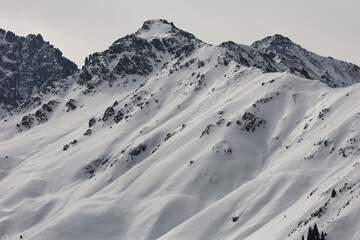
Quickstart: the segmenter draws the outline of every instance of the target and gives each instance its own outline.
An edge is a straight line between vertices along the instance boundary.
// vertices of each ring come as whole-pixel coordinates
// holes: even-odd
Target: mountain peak
[[[178,30],[174,25],[173,23],[170,23],[166,20],[160,19],[156,19],[158,20],[149,20],[144,22],[142,26],[136,33],[137,36],[143,38],[150,38],[159,37],[161,38],[166,37],[174,33]]]
[[[27,37],[27,38],[34,39],[38,41],[43,42],[44,41],[42,35],[40,34],[35,34],[37,35],[33,34],[29,34]]]
[[[168,20],[162,19],[156,19],[152,20],[148,20],[144,22],[142,27],[141,29],[145,30],[149,30],[154,27],[162,26],[173,27],[175,28],[174,24],[171,22],[166,21]]]
[[[281,46],[283,47],[293,45],[297,45],[289,39],[289,38],[279,34],[274,34],[276,35],[266,37],[263,39],[255,42],[250,46],[254,46],[252,47],[260,49],[263,48],[267,48],[271,46]]]
[[[280,41],[285,42],[292,42],[289,38],[280,34],[276,34],[272,36],[269,37],[271,38],[276,42],[282,42]]]
[[[160,38],[164,38],[168,37],[172,35],[180,34],[189,38],[196,38],[191,34],[189,33],[177,28],[173,23],[163,19],[156,19],[154,20],[149,20],[144,22],[142,26],[135,34],[136,36],[147,39]]]
[[[332,87],[347,86],[359,82],[360,76],[359,67],[353,64],[346,63],[342,61],[320,56],[303,48],[299,45],[291,41],[290,39],[279,34],[275,34],[274,36],[270,36],[258,41],[254,42],[251,46],[255,48],[259,51],[265,54],[289,70],[296,75],[310,79],[316,79],[321,81]]]

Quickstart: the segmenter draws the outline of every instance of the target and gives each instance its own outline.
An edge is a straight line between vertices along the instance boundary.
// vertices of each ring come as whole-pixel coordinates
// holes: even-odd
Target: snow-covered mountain
[[[69,60],[63,57],[61,51],[55,48],[47,42],[45,42],[40,34],[36,35],[31,34],[26,37],[20,37],[11,32],[0,29],[0,116],[15,108],[25,100],[36,94],[39,89],[50,85],[55,81],[66,77],[72,74],[78,68],[75,64]]]
[[[215,46],[205,43],[163,19],[148,21],[135,33],[115,41],[107,50],[89,56],[81,70],[44,88],[17,108],[1,118],[0,126],[0,238],[5,239],[267,239],[300,239],[315,222],[320,230],[327,233],[326,240],[343,239],[356,240],[360,238],[359,203],[360,190],[359,153],[360,131],[359,127],[360,107],[357,103],[360,91],[358,66],[318,56],[303,49],[286,38],[276,35],[249,46],[228,42]],[[318,78],[319,69],[327,69],[328,79]],[[305,70],[311,79],[304,77]]]
[[[289,38],[276,34],[276,35],[265,38],[252,44],[253,47],[259,50],[260,52],[268,54],[273,60],[279,63],[296,75],[310,79],[317,79],[327,84],[332,87],[338,87],[349,86],[359,82],[360,76],[360,69],[357,65],[337,60],[331,57],[323,57],[311,52],[292,42]]]

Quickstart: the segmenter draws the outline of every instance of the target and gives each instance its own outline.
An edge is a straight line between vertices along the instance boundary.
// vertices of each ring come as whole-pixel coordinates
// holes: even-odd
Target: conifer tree
[[[321,235],[320,234],[317,226],[315,222],[313,229],[311,226],[309,227],[306,240],[325,240],[326,232],[325,234],[322,230]],[[305,240],[304,236],[303,234],[301,240]]]
[[[335,189],[333,189],[331,195],[332,198],[334,198],[337,194]]]
[[[321,232],[321,236],[320,240],[325,240],[325,236],[323,231]]]
[[[313,233],[313,231],[311,227],[310,225],[307,236],[307,240],[315,240]]]
[[[314,225],[313,234],[313,238],[316,240],[320,240],[320,236],[316,223]]]

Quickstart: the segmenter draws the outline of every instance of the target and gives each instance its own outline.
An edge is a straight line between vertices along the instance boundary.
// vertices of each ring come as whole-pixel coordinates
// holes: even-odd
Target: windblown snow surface
[[[89,91],[85,84],[79,84],[79,72],[64,80],[66,87],[58,87],[59,91],[39,94],[41,105],[11,112],[2,118],[0,124],[0,239],[84,239],[224,239],[269,240],[300,239],[314,223],[327,234],[328,239],[360,240],[360,157],[359,104],[360,87],[358,83],[339,88],[331,88],[325,83],[296,76],[288,71],[267,72],[255,66],[246,66],[230,59],[226,64],[220,62],[225,50],[219,46],[212,46],[197,40],[195,49],[188,54],[175,57],[167,51],[156,51],[157,61],[152,61],[153,70],[148,74],[121,74],[111,81],[102,81]],[[153,28],[139,30],[136,36],[150,42],[154,38],[169,37],[170,26],[155,20]],[[53,99],[51,110],[46,112],[46,121],[38,112]],[[21,124],[25,116],[33,117],[28,128]],[[111,70],[116,66],[109,61],[106,66]],[[338,193],[335,197],[330,196],[333,189]],[[111,58],[117,61],[121,54]]]

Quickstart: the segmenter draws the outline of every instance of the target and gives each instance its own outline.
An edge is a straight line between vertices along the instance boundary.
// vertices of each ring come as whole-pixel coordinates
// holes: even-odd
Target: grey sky
[[[325,56],[330,56],[360,65],[360,0],[354,0],[264,0],[184,0],[180,1],[164,0],[134,0],[130,1],[114,0],[64,0],[60,1],[48,0],[0,0],[0,28],[12,31],[16,34],[25,36],[30,33],[39,33],[48,41],[63,52],[65,56],[76,62],[81,67],[86,56],[94,52],[107,49],[116,39],[135,32],[145,20],[162,18],[173,22],[178,27],[193,34],[200,39],[211,44],[218,44],[225,41],[231,40],[235,42],[249,45],[255,41],[277,33],[284,35],[309,50]]]

